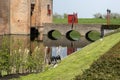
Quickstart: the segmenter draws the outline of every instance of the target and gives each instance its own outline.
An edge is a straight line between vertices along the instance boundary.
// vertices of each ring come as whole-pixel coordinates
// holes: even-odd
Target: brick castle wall
[[[29,34],[30,32],[30,3],[29,5],[30,1],[31,0],[10,0],[10,33],[13,34]]]
[[[32,0],[32,4],[34,4],[34,8],[33,13],[31,17],[31,25],[34,26],[44,26],[41,24],[46,23],[52,23],[52,10],[53,12],[52,8],[53,10],[52,4],[53,6],[52,2],[53,4],[52,0]]]
[[[9,16],[10,18],[9,13],[9,0],[0,0],[0,35],[5,34],[9,34]]]
[[[2,0],[0,2],[0,35],[7,34],[30,34],[30,27],[32,26],[42,26],[43,23],[52,23],[52,0],[32,0],[34,2],[39,1],[40,3],[35,7],[38,8],[38,7],[41,9],[36,9],[38,13],[37,14],[39,15],[36,15],[36,11],[34,11],[34,15],[35,16],[31,17],[31,0]],[[37,25],[36,24],[37,22]]]

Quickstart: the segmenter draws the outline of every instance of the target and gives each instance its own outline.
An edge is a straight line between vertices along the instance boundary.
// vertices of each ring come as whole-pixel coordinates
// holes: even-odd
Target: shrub
[[[4,71],[7,72],[9,68],[9,47],[7,46],[8,44],[8,38],[5,36],[1,36],[3,37],[2,42],[1,48],[0,51],[0,76],[1,76],[5,75],[3,73]]]
[[[14,40],[14,38],[10,38],[7,36],[3,36],[2,39],[2,45],[0,45],[0,76],[12,74],[26,73],[37,72],[41,72],[43,70],[44,60],[44,48],[43,44],[38,44],[40,43],[33,42],[33,44],[35,47],[31,50],[33,50],[31,53],[29,49],[30,45],[26,46],[28,45],[23,44],[23,41],[20,39]]]

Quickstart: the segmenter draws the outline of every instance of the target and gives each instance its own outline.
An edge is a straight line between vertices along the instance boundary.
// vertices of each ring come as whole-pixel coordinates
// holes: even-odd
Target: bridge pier
[[[39,31],[39,35],[38,40],[43,41],[43,33],[44,29],[45,28],[41,27],[37,30]]]

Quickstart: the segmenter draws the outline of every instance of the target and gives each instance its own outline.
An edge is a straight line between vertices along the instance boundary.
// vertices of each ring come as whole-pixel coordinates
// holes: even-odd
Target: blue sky
[[[120,13],[120,0],[53,0],[53,13],[64,14],[64,13],[71,14],[74,12],[75,12],[77,13],[79,18],[91,18],[95,16],[92,16],[96,13],[106,14],[106,10],[109,9],[110,9],[112,13]]]

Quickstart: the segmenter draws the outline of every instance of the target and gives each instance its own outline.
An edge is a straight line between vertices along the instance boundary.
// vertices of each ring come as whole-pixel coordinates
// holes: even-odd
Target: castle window
[[[34,10],[35,4],[31,4],[31,17],[32,15]]]
[[[47,6],[47,15],[51,16],[49,15],[51,15],[51,11],[49,3]]]

